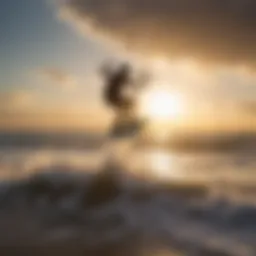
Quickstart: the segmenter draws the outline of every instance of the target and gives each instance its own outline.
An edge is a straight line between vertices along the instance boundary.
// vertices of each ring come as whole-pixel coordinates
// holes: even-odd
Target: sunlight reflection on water
[[[133,150],[130,149],[130,144],[124,143],[120,146],[119,142],[111,148],[116,154],[107,148],[108,157],[112,153],[120,166],[120,171],[128,171],[142,178],[163,181],[181,181],[186,180],[208,182],[218,182],[222,180],[231,182],[255,183],[256,179],[255,169],[256,165],[255,157],[218,154],[189,154],[175,153],[167,149],[156,147]],[[0,178],[16,178],[36,172],[41,168],[56,166],[63,167],[67,166],[71,170],[76,169],[92,171],[100,171],[104,161],[105,153],[98,150],[77,150],[33,149],[19,149],[14,148],[9,150],[9,149],[0,150]]]
[[[174,154],[172,154],[168,151],[160,148],[155,148],[151,149],[143,150],[137,153],[133,158],[134,160],[131,165],[131,169],[146,178],[152,178],[158,180],[176,180],[183,179],[185,174],[181,169],[177,167],[178,162]]]

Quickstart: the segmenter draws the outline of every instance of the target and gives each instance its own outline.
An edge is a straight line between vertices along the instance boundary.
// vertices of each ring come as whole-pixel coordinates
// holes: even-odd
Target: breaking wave
[[[154,183],[136,178],[130,175],[112,171],[96,173],[70,166],[65,166],[42,168],[34,170],[34,174],[15,180],[2,182],[0,188],[0,249],[17,254],[33,255],[158,255],[235,256],[251,256],[256,255],[256,207],[253,201],[236,201],[227,196],[215,196],[210,186],[200,184]],[[240,189],[236,188],[241,195],[245,192]],[[254,191],[250,192],[255,195]]]

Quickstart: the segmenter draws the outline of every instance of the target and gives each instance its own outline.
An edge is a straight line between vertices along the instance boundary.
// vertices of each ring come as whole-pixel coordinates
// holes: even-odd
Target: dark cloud
[[[245,65],[256,68],[256,0],[163,0],[153,1],[131,0],[66,0],[61,8],[71,20],[77,22],[80,28],[91,26],[94,30],[109,36],[120,41],[124,42],[127,46],[140,51],[149,51],[158,54],[163,54],[173,58],[186,58],[191,57],[199,60],[224,64],[238,64]]]

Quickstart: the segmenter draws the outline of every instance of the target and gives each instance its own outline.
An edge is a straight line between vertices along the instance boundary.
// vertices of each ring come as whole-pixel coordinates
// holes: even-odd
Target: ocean
[[[0,172],[1,176],[0,197],[0,248],[10,249],[14,254],[22,251],[33,254],[37,248],[49,248],[42,254],[42,250],[36,251],[37,255],[86,255],[130,255],[156,255],[243,256],[256,256],[256,156],[252,150],[232,151],[179,151],[157,145],[144,146],[122,151],[124,143],[117,142],[114,148],[118,153],[122,152],[123,156],[117,167],[104,176],[102,172],[106,151],[104,144],[107,138],[81,133],[72,134],[30,133],[0,133]]]

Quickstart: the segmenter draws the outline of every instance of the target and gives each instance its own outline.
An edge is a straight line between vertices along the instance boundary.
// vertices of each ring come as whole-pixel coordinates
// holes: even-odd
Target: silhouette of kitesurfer
[[[106,80],[105,88],[103,97],[105,102],[114,110],[115,118],[110,135],[115,137],[121,135],[131,135],[138,132],[141,124],[138,119],[136,115],[137,93],[137,89],[141,87],[146,81],[145,79],[143,80],[137,77],[136,80],[133,76],[133,72],[132,68],[128,63],[124,63],[115,69],[114,71],[108,66],[103,69]]]
[[[106,85],[104,97],[106,102],[117,111],[131,108],[133,105],[133,99],[125,96],[124,91],[125,87],[131,85],[131,67],[127,64],[123,64],[116,70],[118,71],[108,74],[107,75],[107,83]]]
[[[138,90],[147,80],[136,77],[134,77],[134,73],[131,66],[127,62],[116,67],[110,65],[103,67],[103,72],[105,80],[105,85],[103,97],[105,102],[114,112],[115,117],[109,131],[108,139],[109,139],[106,145],[107,165],[116,166],[120,155],[122,159],[131,151],[131,147],[134,142],[141,131],[144,124],[140,118],[138,118],[136,110]]]

